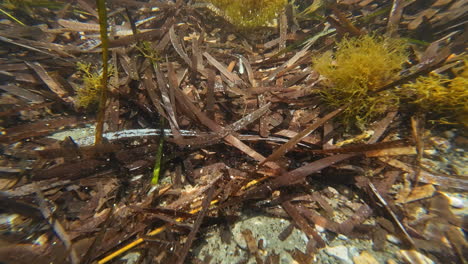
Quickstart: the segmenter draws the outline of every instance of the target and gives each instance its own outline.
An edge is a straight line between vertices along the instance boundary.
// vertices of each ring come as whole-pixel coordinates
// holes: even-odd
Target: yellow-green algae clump
[[[411,103],[419,107],[423,111],[429,113],[435,113],[441,117],[435,121],[442,123],[452,123],[446,120],[452,120],[463,125],[468,126],[468,56],[465,55],[462,66],[454,69],[454,78],[451,79],[444,75],[431,73],[427,76],[418,77],[415,81],[404,85],[399,89],[399,93]]]
[[[337,44],[337,48],[335,52],[327,52],[313,60],[314,68],[318,73],[324,77],[323,83],[325,87],[321,91],[322,98],[332,107],[336,107],[347,106],[342,115],[343,119],[346,123],[356,122],[356,125],[362,126],[372,119],[390,110],[398,107],[399,97],[392,91],[384,91],[377,93],[372,93],[397,78],[407,57],[406,46],[402,40],[369,35],[365,35],[357,38],[346,38]]]
[[[266,24],[273,20],[276,16],[284,7],[287,4],[287,0],[205,0],[216,7],[221,10],[230,22],[239,27],[246,28],[251,28],[268,25]]]
[[[82,74],[83,85],[76,90],[75,105],[78,108],[88,108],[97,105],[102,87],[101,82],[101,76],[98,72],[94,70],[91,64],[78,62],[77,67]]]

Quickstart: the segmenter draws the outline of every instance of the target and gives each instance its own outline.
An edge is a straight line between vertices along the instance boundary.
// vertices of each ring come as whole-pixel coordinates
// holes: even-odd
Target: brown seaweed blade
[[[436,174],[423,170],[420,171],[419,180],[420,182],[429,183],[436,185],[442,188],[453,188],[466,191],[468,188],[468,180],[462,178],[452,177],[448,175],[441,175]],[[388,164],[393,167],[398,168],[413,175],[415,174],[414,167],[410,165],[396,159],[388,158],[380,158],[381,161]]]
[[[306,176],[328,167],[332,165],[358,155],[356,154],[339,154],[332,156],[328,157],[309,163],[292,171],[283,174],[273,179],[271,185],[272,189],[275,189],[279,187],[284,186],[295,184],[304,180]]]
[[[30,45],[23,44],[8,38],[1,36],[0,37],[0,41],[1,41],[12,44],[28,49],[34,51],[48,55],[52,57],[59,57],[56,55],[51,53],[35,48]]]
[[[35,123],[25,124],[19,125],[14,127],[8,128],[3,131],[2,130],[3,134],[0,138],[0,143],[12,143],[24,139],[36,136],[40,136],[50,134],[57,131],[57,129],[62,127],[69,126],[75,126],[80,124],[87,123],[91,122],[93,120],[88,120],[84,121],[76,117],[62,117],[58,118],[49,120],[42,120]]]
[[[19,97],[23,98],[32,102],[33,103],[43,103],[45,99],[41,96],[37,94],[31,92],[25,89],[23,89],[15,85],[0,85],[0,89],[1,89],[9,93]],[[46,103],[50,105],[52,103]]]
[[[166,113],[161,105],[161,103],[156,91],[157,86],[154,80],[153,79],[153,73],[151,69],[147,68],[145,71],[142,79],[143,85],[147,92],[150,98],[153,105],[161,116],[167,119],[169,119]]]
[[[390,214],[391,218],[397,226],[398,228],[404,236],[407,242],[413,247],[415,246],[414,241],[408,233],[403,225],[399,220],[398,218],[388,205],[384,198],[380,195],[378,191],[375,187],[372,182],[369,182],[368,185],[370,189],[375,196],[378,200],[384,207],[386,211]]]
[[[338,114],[342,111],[342,107],[328,114],[324,117],[320,119],[302,131],[292,138],[286,143],[281,146],[280,148],[276,149],[273,153],[260,163],[260,165],[264,164],[269,161],[273,161],[278,159],[295,147],[296,144],[298,143],[305,137],[318,128],[326,122]]]
[[[176,89],[176,97],[179,102],[188,107],[192,113],[194,113],[201,122],[202,123],[213,131],[218,133],[222,131],[223,128],[210,119],[205,115],[191,102],[187,99],[185,94],[184,94],[178,89]],[[266,159],[260,154],[246,145],[241,141],[237,138],[231,135],[228,135],[223,139],[256,160],[260,162]],[[265,164],[273,169],[277,169],[280,167],[274,163],[270,162]]]
[[[180,135],[179,129],[180,131],[179,125],[177,121],[175,112],[173,108],[173,105],[175,105],[175,102],[171,102],[167,88],[168,88],[168,82],[164,75],[162,73],[160,69],[160,65],[156,62],[153,64],[156,75],[158,86],[161,93],[162,100],[164,109],[165,109],[167,114],[169,118],[168,120],[172,131],[174,135],[174,137],[179,137]]]
[[[242,81],[238,75],[228,70],[227,67],[210,55],[209,53],[205,52],[204,51],[203,55],[208,61],[211,64],[223,74],[227,79],[233,83],[237,84],[242,83]]]
[[[395,117],[396,117],[397,113],[396,111],[392,111],[387,114],[384,118],[376,123],[373,130],[374,132],[370,139],[366,142],[369,144],[372,144],[377,142],[387,129]]]
[[[399,25],[399,24],[403,11],[404,5],[405,7],[404,1],[400,0],[393,0],[391,11],[389,15],[387,26],[387,34],[393,37],[395,37],[399,34],[397,32]]]
[[[30,68],[34,70],[41,79],[49,88],[52,91],[60,98],[64,101],[68,103],[74,102],[73,101],[73,99],[69,96],[67,91],[57,82],[54,80],[42,66],[40,63],[36,62],[25,62]]]
[[[396,223],[374,215],[355,188],[346,188],[335,176],[345,176],[367,190],[371,198],[377,197],[369,190],[367,173],[372,175],[377,193],[390,205],[398,203],[405,219],[402,223],[421,251],[429,254],[434,261],[464,262],[466,247],[457,207],[452,204],[452,194],[464,195],[468,185],[464,178],[449,173],[463,174],[458,158],[445,157],[462,151],[467,137],[454,127],[419,124],[416,142],[394,141],[412,134],[407,108],[416,109],[417,105],[399,104],[402,113],[392,112],[369,129],[375,133],[365,144],[342,145],[364,139],[351,128],[329,118],[321,128],[315,123],[330,112],[321,112],[327,105],[317,107],[327,83],[314,72],[310,72],[311,56],[333,49],[344,33],[379,32],[390,36],[412,37],[407,50],[410,56],[400,79],[378,89],[390,93],[396,91],[392,88],[433,71],[449,79],[458,74],[465,51],[466,1],[447,0],[427,1],[410,1],[342,0],[338,4],[320,3],[322,9],[309,16],[296,16],[297,7],[289,5],[280,14],[278,28],[260,28],[252,34],[225,25],[220,16],[192,1],[165,1],[115,0],[109,13],[112,74],[106,111],[106,126],[108,143],[91,147],[92,136],[80,137],[80,148],[46,137],[58,131],[66,131],[80,123],[91,123],[92,109],[77,108],[62,99],[60,89],[69,93],[66,98],[82,87],[83,80],[77,71],[75,61],[97,64],[100,53],[97,22],[98,14],[92,1],[77,0],[78,5],[56,1],[50,6],[37,5],[35,1],[18,1],[19,9],[3,6],[8,13],[33,26],[15,26],[14,21],[0,25],[0,80],[1,142],[5,150],[0,159],[0,170],[9,175],[32,175],[31,179],[3,177],[1,196],[27,205],[39,188],[44,194],[46,201],[57,205],[53,215],[66,229],[64,239],[56,237],[39,244],[28,238],[46,237],[49,231],[27,224],[19,231],[29,234],[27,239],[12,239],[0,253],[0,258],[16,263],[64,261],[71,256],[62,242],[72,244],[83,263],[104,263],[138,245],[139,262],[169,262],[221,263],[215,252],[208,252],[206,258],[188,253],[194,247],[207,248],[194,237],[208,235],[217,230],[200,228],[200,223],[212,225],[221,220],[245,215],[244,208],[253,206],[279,217],[291,217],[296,225],[323,244],[314,227],[319,225],[332,233],[348,235],[347,245],[355,243],[356,236],[373,237],[373,249],[382,248],[388,233],[395,233]],[[169,119],[172,132],[165,147],[168,159],[163,168],[174,184],[150,192],[149,174],[160,130],[153,129],[156,119]],[[288,253],[273,254],[266,240],[258,240],[249,232],[242,232],[248,243],[248,262],[255,257],[258,263],[280,263]],[[319,256],[315,239],[309,239],[306,248],[288,252],[298,263],[309,263]],[[290,146],[276,158],[288,162],[289,171],[262,156],[289,141]],[[408,192],[418,169],[422,181],[430,184],[415,188],[409,199],[399,204]],[[145,46],[155,52],[156,66],[136,48],[144,40],[152,44]],[[311,126],[323,129],[324,134],[315,131],[304,137],[302,130]],[[31,70],[23,61],[37,62],[43,69]],[[402,181],[404,186],[395,201],[392,192]],[[25,208],[8,212],[28,216]],[[424,149],[421,143],[427,139],[433,149]],[[256,165],[264,160],[270,168],[260,168]],[[210,188],[215,200],[204,198]],[[82,259],[82,246],[91,248]],[[121,19],[125,9],[128,17],[136,22]],[[387,252],[387,257],[397,258],[395,252]],[[381,259],[381,253],[373,250],[372,255]],[[3,233],[17,230],[11,225]],[[422,164],[416,164],[425,150]],[[170,129],[164,129],[165,136],[171,134]],[[340,225],[332,220],[345,219]],[[12,253],[20,258],[4,257]],[[449,189],[442,194],[434,190]],[[328,21],[318,16],[329,15]],[[390,157],[399,155],[401,161]],[[332,137],[338,144],[329,143]]]
[[[180,40],[176,34],[174,28],[174,26],[171,26],[169,30],[169,34],[171,42],[172,43],[175,50],[188,66],[193,67],[192,65],[192,61],[187,54],[183,48],[180,42]]]
[[[307,221],[292,204],[288,201],[289,202],[284,202],[283,201],[282,206],[285,210],[292,218],[295,222],[298,227],[308,235],[310,239],[314,239],[317,244],[317,248],[322,248],[326,246],[325,242],[311,226],[307,222]]]
[[[186,257],[188,253],[198,231],[203,219],[205,216],[209,208],[210,203],[213,197],[215,189],[212,185],[207,192],[206,195],[205,199],[204,199],[201,207],[201,211],[199,212],[192,229],[188,236],[183,248],[182,249],[179,253],[179,257],[176,263],[179,264],[183,264]]]
[[[408,146],[407,145],[409,141],[407,140],[396,140],[394,141],[382,142],[371,144],[362,144],[339,148],[333,148],[321,150],[313,150],[310,152],[317,153],[365,153],[363,152],[382,150],[396,148],[404,146]]]
[[[34,187],[39,203],[39,207],[44,217],[52,227],[56,234],[64,244],[70,256],[70,260],[72,264],[78,264],[79,260],[78,256],[74,248],[70,238],[65,229],[58,219],[54,219],[52,212],[49,208],[45,199],[44,195],[37,185]]]
[[[307,164],[294,170],[284,173],[283,174],[273,178],[270,182],[267,182],[260,186],[249,190],[246,193],[242,198],[246,200],[251,198],[256,197],[260,194],[268,193],[277,189],[281,187],[286,186],[293,185],[299,183],[304,180],[307,176],[337,163],[345,160],[360,155],[358,154],[338,154],[315,161]],[[249,187],[262,181],[267,179],[267,177],[261,179],[257,182],[253,181],[253,182],[245,185]]]

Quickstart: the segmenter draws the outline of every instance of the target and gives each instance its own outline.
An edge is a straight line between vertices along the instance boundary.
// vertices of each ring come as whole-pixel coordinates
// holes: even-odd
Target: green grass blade
[[[107,31],[107,19],[106,0],[96,0],[97,5],[98,9],[100,29],[102,53],[103,72],[101,82],[101,92],[100,96],[98,113],[96,126],[95,141],[96,146],[102,142],[103,127],[104,123],[105,112],[107,97],[107,91],[108,69],[108,49],[109,47]]]
[[[9,13],[4,10],[0,8],[0,12],[2,13],[14,21],[23,26],[27,26],[24,23],[19,20]]]
[[[161,119],[161,132],[159,140],[158,147],[155,160],[155,165],[153,171],[153,176],[151,182],[152,185],[157,185],[159,181],[159,179],[161,168],[162,158],[163,154],[164,136],[164,119]]]

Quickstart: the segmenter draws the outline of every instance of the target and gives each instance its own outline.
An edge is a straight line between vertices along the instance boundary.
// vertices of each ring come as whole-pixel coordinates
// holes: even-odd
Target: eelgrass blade
[[[0,12],[2,13],[17,23],[23,26],[27,26],[25,24],[15,17],[6,11],[1,8],[0,7]]]
[[[153,171],[153,176],[151,182],[152,185],[157,185],[159,181],[159,179],[161,168],[161,163],[163,154],[164,136],[164,127],[163,129],[164,123],[164,119],[161,119],[161,136],[160,136],[156,155],[155,160],[155,165]]]
[[[107,90],[108,68],[108,49],[109,45],[107,31],[107,19],[106,0],[96,0],[97,5],[98,9],[100,29],[102,53],[102,64],[103,70],[101,82],[101,91],[96,125],[95,142],[96,146],[102,142],[103,134],[103,129],[107,96]]]

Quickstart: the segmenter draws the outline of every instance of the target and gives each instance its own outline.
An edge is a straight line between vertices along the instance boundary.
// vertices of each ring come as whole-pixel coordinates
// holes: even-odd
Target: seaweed
[[[424,112],[431,112],[440,116],[433,121],[438,123],[453,124],[458,123],[468,127],[468,71],[467,66],[468,60],[468,56],[463,57],[463,65],[453,70],[455,78],[451,78],[445,75],[439,74],[433,72],[426,76],[420,76],[413,82],[405,84],[399,89],[399,94],[404,98]]]
[[[346,38],[337,44],[337,52],[328,51],[313,60],[315,70],[324,77],[323,83],[325,87],[321,90],[320,94],[324,101],[334,108],[345,105],[349,106],[344,111],[342,116],[346,124],[350,124],[355,122],[359,126],[363,126],[371,120],[391,110],[398,104],[399,98],[393,91],[384,91],[377,94],[373,94],[374,91],[395,79],[402,68],[402,64],[406,61],[407,55],[405,50],[407,45],[401,40],[369,35],[356,38]]]
[[[82,74],[82,78],[83,82],[82,86],[77,89],[76,90],[75,106],[78,108],[84,108],[86,109],[95,106],[99,101],[99,96],[102,88],[101,83],[101,78],[99,73],[94,69],[90,63],[78,62],[77,64],[77,68]]]
[[[221,10],[228,20],[235,25],[242,28],[253,28],[267,25],[267,23],[273,20],[276,16],[284,7],[287,3],[287,0],[239,0],[235,1],[227,0],[205,0]]]
[[[468,183],[461,175],[465,174],[463,151],[466,147],[466,133],[460,127],[434,126],[423,121],[436,117],[452,118],[464,103],[467,72],[463,57],[465,38],[462,16],[451,18],[464,7],[454,1],[419,2],[427,7],[423,10],[406,1],[357,1],[291,0],[284,10],[275,11],[280,17],[277,28],[254,28],[249,32],[241,25],[229,24],[230,18],[210,15],[211,11],[191,1],[108,1],[108,19],[104,13],[106,2],[100,0],[99,24],[95,1],[77,0],[74,5],[65,1],[59,8],[40,7],[30,0],[24,2],[32,11],[2,8],[28,26],[21,26],[10,17],[4,19],[0,29],[0,105],[1,183],[0,203],[14,205],[11,201],[31,205],[31,213],[26,208],[4,208],[1,235],[9,239],[0,253],[0,263],[41,262],[109,263],[136,256],[138,262],[183,263],[212,263],[287,262],[288,251],[298,263],[334,259],[318,247],[353,246],[364,255],[384,261],[401,261],[402,247],[415,243],[412,253],[423,252],[436,262],[461,263],[466,259],[463,229],[463,201],[458,195],[466,195]],[[414,31],[406,29],[419,23],[453,27],[432,35],[433,43],[416,43]],[[339,124],[338,117],[367,126],[364,133],[350,129],[353,123]],[[103,143],[94,145],[93,124],[97,118]],[[275,231],[288,227],[279,240],[298,249],[291,251],[277,243]],[[99,99],[106,80],[110,81],[109,101]],[[364,36],[365,31],[403,37],[407,42],[374,35]],[[218,248],[229,254],[231,246],[236,248],[232,259],[219,254]],[[311,71],[311,54],[316,54],[315,71]],[[253,214],[262,216],[250,222],[243,221]],[[113,53],[101,56],[107,45]],[[428,102],[427,93],[438,99]],[[250,10],[253,16],[264,8]],[[435,16],[425,18],[426,9]],[[406,50],[412,54],[406,64]],[[238,238],[247,240],[246,248]],[[103,73],[107,68],[113,78]],[[381,121],[368,125],[374,118]],[[96,119],[99,102],[101,112]],[[273,2],[261,1],[265,6]]]
[[[104,123],[106,107],[107,98],[108,74],[109,43],[107,32],[108,21],[107,17],[106,2],[105,0],[96,0],[99,17],[100,33],[101,40],[102,46],[102,58],[103,70],[101,78],[101,86],[99,98],[99,106],[96,123],[95,142],[96,145],[102,142],[102,136],[104,128]]]

